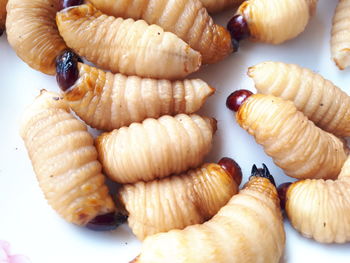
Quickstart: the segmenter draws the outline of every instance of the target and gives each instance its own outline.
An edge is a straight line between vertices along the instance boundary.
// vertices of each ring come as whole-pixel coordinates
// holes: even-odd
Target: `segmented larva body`
[[[202,54],[202,59],[203,63],[214,63],[222,59],[232,52],[231,38],[229,32],[221,26],[214,24],[213,20],[209,15],[207,11],[199,0],[118,0],[90,0],[94,5],[104,13],[118,17],[138,19],[143,19],[149,24],[157,24],[165,30],[173,33],[186,42],[194,49],[198,51]]]
[[[305,115],[298,111],[292,102],[283,100],[283,99],[269,95],[256,94],[249,97],[241,106],[236,114],[236,118],[239,125],[255,137],[256,142],[262,145],[266,153],[273,158],[276,165],[283,169],[286,175],[300,179],[305,179],[310,178],[317,179],[321,178],[330,179],[336,179],[346,158],[345,146],[343,142],[332,134],[326,132],[315,126],[313,122],[309,121]]]
[[[275,187],[270,183],[268,179],[259,177],[253,177],[239,194],[233,196],[226,206],[220,209],[219,211],[212,219],[201,225],[197,225],[189,226],[183,230],[172,230],[166,233],[162,233],[151,236],[144,240],[140,256],[133,261],[133,263],[173,263],[177,262],[208,263],[248,263],[252,262],[271,263],[275,263],[279,262],[283,252],[285,244],[285,236],[282,218],[279,206],[279,201]]]
[[[63,50],[67,48],[63,40],[59,34],[55,21],[56,12],[58,11],[58,1],[54,0],[9,0],[7,7],[8,15],[7,13],[6,27],[8,40],[10,44],[20,58],[31,67],[46,74],[55,75],[55,59]]]
[[[331,133],[341,136],[350,136],[350,97],[344,92],[337,87],[330,81],[315,73],[310,70],[294,64],[288,64],[276,62],[265,62],[249,68],[248,75],[254,80],[255,86],[258,92],[264,94],[270,94],[284,99],[293,101],[298,110],[303,112],[306,116],[318,126]]]
[[[151,235],[162,232],[166,232],[172,229],[182,229],[187,226],[202,223],[208,220],[219,211],[218,210],[226,204],[232,196],[238,192],[238,185],[231,176],[218,164],[210,163],[181,175],[176,175],[153,181],[147,183],[139,182],[133,185],[129,184],[124,186],[119,193],[120,198],[129,214],[128,222],[135,235],[141,240]]]
[[[303,32],[308,23],[310,18],[316,7],[317,0],[246,0],[239,8],[237,13],[244,17],[248,24],[251,38],[257,41],[273,44],[280,44],[295,37]]]
[[[331,49],[332,57],[339,69],[343,69],[350,65],[350,19],[349,15],[350,11],[350,0],[340,0],[335,11],[335,14],[333,18],[333,23],[331,35]]]
[[[342,243],[350,241],[350,158],[348,158],[343,167],[338,179],[334,181],[330,180],[305,180],[292,184],[288,189],[286,197],[286,212],[293,226],[306,237],[315,239],[316,241],[324,243]]]
[[[204,157],[211,149],[213,135],[216,129],[216,121],[211,118],[203,117],[194,114],[190,115],[180,114],[173,117],[165,115],[158,119],[148,118],[141,123],[134,123],[127,127],[123,127],[110,133],[105,133],[98,137],[96,143],[99,156],[105,171],[110,178],[120,183],[134,183],[140,181],[148,181],[158,178],[164,177],[174,173],[178,174],[190,168],[198,167],[202,162]]]
[[[84,225],[94,218],[98,215],[112,212],[115,208],[112,200],[104,183],[104,177],[101,173],[101,166],[97,159],[97,154],[92,136],[87,131],[86,125],[74,118],[69,112],[69,107],[59,95],[51,92],[42,91],[42,93],[26,111],[21,126],[21,135],[24,141],[40,186],[45,196],[52,208],[66,220],[78,225]]]
[[[214,13],[225,10],[226,9],[240,4],[245,0],[200,0],[209,13]]]
[[[0,0],[0,36],[5,28],[6,16],[6,7],[8,0]]]
[[[127,126],[134,122],[140,122],[147,118],[157,118],[163,115],[175,115],[179,113],[184,113],[189,114],[198,110],[204,103],[208,97],[214,93],[214,89],[202,80],[197,79],[178,81],[159,80],[146,78],[140,78],[136,76],[127,76],[120,74],[114,74],[100,70],[82,63],[78,63],[79,73],[79,78],[75,84],[68,90],[63,95],[71,107],[81,119],[91,126],[95,128],[109,131],[123,126]]]
[[[201,62],[201,57],[200,53],[194,50],[174,34],[168,32],[164,32],[162,28],[156,25],[149,26],[145,21],[141,20],[135,21],[132,19],[123,19],[105,15],[90,4],[86,4],[69,8],[57,13],[56,19],[59,30],[67,45],[76,51],[79,55],[84,56],[90,61],[103,68],[129,75],[136,75],[142,77],[173,79],[182,78],[199,69]]]

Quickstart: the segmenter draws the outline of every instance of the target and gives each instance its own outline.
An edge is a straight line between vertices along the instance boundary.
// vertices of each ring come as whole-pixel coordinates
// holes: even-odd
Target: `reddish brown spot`
[[[239,46],[239,42],[243,39],[247,38],[250,36],[250,32],[247,21],[245,19],[242,15],[236,15],[232,17],[232,19],[228,22],[227,27],[228,31],[230,32],[232,41],[233,47],[237,50]]]
[[[245,100],[253,94],[251,91],[247,90],[239,90],[235,91],[228,96],[226,102],[226,107],[233,111],[237,112],[238,111],[240,106],[242,105]]]
[[[58,84],[62,91],[65,91],[69,89],[76,82],[79,77],[78,62],[82,61],[81,60],[73,51],[69,50],[64,50],[56,59],[56,79]]]
[[[123,215],[119,213],[115,214],[114,212],[106,214],[96,216],[96,217],[89,222],[86,226],[88,228],[92,230],[99,231],[108,231],[116,229],[116,228],[127,220],[127,216]]]
[[[287,200],[287,192],[289,188],[292,183],[290,182],[286,182],[288,183],[284,183],[279,186],[277,190],[278,190],[278,193],[280,201],[280,205],[282,209],[285,209],[285,207]]]
[[[229,175],[233,178],[238,185],[240,185],[242,180],[242,172],[240,166],[232,159],[227,157],[223,157],[218,163]]]

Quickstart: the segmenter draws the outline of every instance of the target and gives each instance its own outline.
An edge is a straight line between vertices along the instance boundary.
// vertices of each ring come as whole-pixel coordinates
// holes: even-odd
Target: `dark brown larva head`
[[[59,10],[61,10],[69,7],[74,6],[80,5],[84,3],[84,0],[59,0]]]
[[[245,100],[253,94],[251,91],[247,90],[236,90],[227,97],[226,103],[226,107],[233,111],[237,112],[239,109],[239,107],[243,104]]]
[[[239,46],[239,41],[243,39],[250,37],[250,33],[247,21],[245,19],[242,15],[234,15],[228,23],[227,26],[228,31],[230,32],[232,41],[233,47],[237,50]]]
[[[242,172],[240,166],[232,159],[227,157],[223,157],[218,163],[222,168],[226,170],[228,174],[230,174],[237,184],[238,185],[240,185],[242,180]]]
[[[277,190],[278,190],[278,193],[280,201],[280,205],[282,209],[285,209],[286,201],[287,201],[286,199],[286,195],[289,188],[292,183],[291,182],[288,182],[284,183],[280,185],[279,186]]]
[[[265,164],[261,164],[263,165],[263,168],[259,168],[259,170],[255,164],[252,167],[251,176],[260,177],[266,178],[270,180],[271,183],[275,186],[276,186],[275,181],[273,177],[270,173],[266,165]]]
[[[95,231],[108,231],[116,229],[119,225],[123,224],[127,219],[127,216],[124,215],[120,213],[112,213],[114,212],[106,214],[97,216],[89,222],[86,226],[88,228]]]
[[[64,50],[56,59],[56,79],[58,84],[61,89],[61,90],[65,91],[69,89],[75,83],[79,76],[78,63],[82,61],[81,60],[73,51],[69,50]]]

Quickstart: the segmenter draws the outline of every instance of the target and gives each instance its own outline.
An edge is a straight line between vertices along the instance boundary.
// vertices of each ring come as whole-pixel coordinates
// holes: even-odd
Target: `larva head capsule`
[[[242,15],[236,15],[231,18],[227,25],[227,29],[230,33],[231,34],[232,44],[235,50],[237,50],[239,46],[239,42],[243,39],[247,38],[250,36],[250,32],[247,21],[245,19]]]
[[[259,170],[255,164],[252,166],[251,177],[261,177],[269,179],[271,183],[275,186],[276,186],[273,176],[270,173],[266,165],[265,164],[261,164],[263,165],[263,168],[259,168]]]
[[[242,172],[240,167],[233,159],[226,157],[222,157],[218,163],[234,180],[237,184],[238,185],[240,185],[242,180]]]
[[[228,108],[233,111],[237,112],[239,108],[244,102],[245,100],[253,94],[251,91],[247,90],[236,90],[227,97],[226,104],[227,108]]]
[[[77,80],[79,76],[78,63],[82,61],[79,56],[76,55],[73,51],[69,50],[64,50],[56,59],[56,79],[58,84],[61,89],[61,90],[65,91],[69,89]]]
[[[127,216],[124,215],[120,213],[116,213],[112,212],[107,214],[99,215],[97,216],[88,223],[87,223],[86,227],[92,230],[97,231],[108,231],[116,229],[119,225],[123,224],[127,220]]]
[[[287,192],[289,188],[292,183],[291,182],[287,182],[285,183],[284,183],[280,185],[279,186],[277,190],[278,190],[278,193],[280,201],[280,205],[282,209],[285,209],[285,205],[287,200]]]
[[[80,5],[84,3],[84,0],[60,0],[59,3],[59,10],[60,10],[70,7]]]

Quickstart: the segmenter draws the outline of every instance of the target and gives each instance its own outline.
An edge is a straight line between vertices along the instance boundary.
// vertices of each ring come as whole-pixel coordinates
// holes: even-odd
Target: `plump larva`
[[[333,19],[333,23],[331,35],[331,49],[332,57],[339,69],[343,69],[350,65],[350,15],[349,17],[350,9],[350,0],[339,0],[339,2],[334,15]]]
[[[215,13],[221,11],[223,11],[231,7],[236,6],[242,3],[245,0],[200,0],[209,13]]]
[[[11,45],[19,57],[31,67],[46,74],[54,75],[56,73],[55,68],[55,62],[56,56],[60,54],[63,50],[67,48],[63,40],[59,34],[55,21],[56,12],[58,11],[58,1],[54,0],[9,0],[7,7],[8,13],[6,23],[6,28],[8,40]]]
[[[135,21],[132,19],[123,19],[105,15],[90,4],[86,4],[65,9],[57,13],[56,19],[59,30],[67,45],[71,48],[78,54],[85,57],[98,66],[116,72],[129,75],[136,75],[142,77],[173,79],[179,79],[199,69],[201,62],[201,55],[174,34],[169,32],[164,32],[162,28],[156,25],[149,26],[145,21],[141,20]]]
[[[249,263],[253,262],[268,263],[278,263],[282,256],[285,244],[285,236],[277,192],[273,184],[266,178],[258,177],[253,176],[240,193],[233,196],[227,205],[220,209],[218,213],[209,221],[201,225],[197,225],[189,226],[183,230],[172,230],[166,233],[162,233],[151,236],[145,239],[142,246],[141,254],[132,263],[176,263],[180,262],[203,263]]]
[[[219,211],[218,210],[226,204],[232,196],[238,192],[238,186],[234,179],[218,164],[211,163],[204,165],[200,168],[186,172],[185,174],[168,177],[146,183],[140,182],[123,186],[119,194],[121,200],[129,214],[128,222],[135,235],[141,240],[151,235],[162,232],[166,232],[172,229],[182,229],[190,225],[203,223],[208,220]]]
[[[256,94],[247,98],[241,106],[236,114],[237,121],[242,128],[255,137],[256,142],[262,145],[266,153],[272,157],[277,166],[283,169],[286,175],[296,178],[301,179],[311,178],[316,179],[320,178],[333,179],[337,177],[346,158],[346,150],[343,142],[332,134],[326,132],[315,126],[313,122],[309,121],[305,115],[298,111],[292,102],[283,100],[283,99],[269,95]]]
[[[0,0],[0,35],[2,34],[5,28],[6,16],[6,7],[8,0]]]
[[[264,62],[249,68],[248,75],[254,80],[255,86],[258,92],[264,94],[270,94],[284,99],[293,101],[298,110],[302,112],[319,127],[331,133],[341,136],[350,136],[350,97],[344,92],[337,87],[330,81],[325,79],[318,74],[310,70],[294,64],[288,64],[276,62]]]
[[[93,143],[93,138],[87,131],[86,125],[74,118],[69,112],[69,107],[59,95],[51,92],[42,91],[41,95],[37,97],[33,104],[26,110],[22,120],[20,132],[25,144],[40,186],[46,198],[51,206],[67,221],[79,225],[85,225],[92,219],[99,215],[113,212],[115,208],[112,200],[104,183],[104,177],[101,173],[101,166],[97,159],[97,153]]]
[[[334,181],[330,180],[307,180],[299,181],[290,185],[286,193],[286,203],[285,208],[292,225],[306,237],[315,239],[316,241],[324,243],[342,243],[350,241],[350,158],[348,158],[343,167],[338,179]]]
[[[148,181],[166,176],[183,172],[190,168],[198,167],[202,162],[204,157],[211,149],[213,135],[216,130],[216,121],[211,118],[203,117],[194,114],[190,115],[180,114],[173,117],[165,115],[158,119],[149,118],[141,123],[134,123],[127,127],[123,127],[110,133],[105,133],[98,137],[96,144],[98,151],[104,170],[111,179],[121,183],[134,183],[140,181]]]
[[[157,118],[163,115],[175,115],[181,113],[191,114],[198,110],[205,102],[208,96],[212,95],[215,91],[209,85],[200,79],[196,79],[172,82],[167,80],[161,80],[142,78],[135,76],[127,76],[120,74],[114,74],[100,70],[78,62],[79,78],[74,85],[63,94],[64,97],[71,107],[81,119],[91,126],[98,129],[109,131],[123,126],[127,126],[134,122],[140,122],[147,118]]]
[[[203,6],[200,0],[110,0],[90,0],[98,9],[107,14],[119,17],[145,20],[149,24],[157,24],[165,30],[173,33],[186,42],[195,50],[199,51],[202,55],[202,63],[214,63],[222,59],[232,52],[231,38],[229,32],[221,26],[214,24],[213,20],[209,15],[207,11]]]

